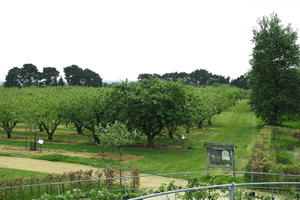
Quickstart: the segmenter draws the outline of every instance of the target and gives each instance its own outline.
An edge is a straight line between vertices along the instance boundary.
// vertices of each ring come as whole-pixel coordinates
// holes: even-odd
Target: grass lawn
[[[173,150],[165,147],[177,147],[182,145],[182,141],[176,139],[172,140],[167,138],[161,138],[157,137],[154,142],[157,148],[148,148],[138,145],[131,147],[122,147],[123,154],[129,154],[143,157],[142,159],[133,161],[126,164],[118,162],[110,162],[115,166],[121,166],[127,168],[139,168],[142,173],[156,173],[173,172],[196,171],[201,171],[206,170],[206,151],[203,145],[204,142],[220,142],[233,143],[238,145],[236,152],[236,170],[244,170],[250,153],[250,150],[261,127],[261,124],[250,110],[250,108],[246,100],[238,102],[238,104],[227,111],[213,118],[213,125],[202,129],[192,129],[190,134],[185,134],[182,129],[182,133],[186,136],[187,140],[183,145],[191,147],[186,150],[173,148]],[[100,153],[104,152],[111,153],[118,153],[118,148],[105,148],[92,144],[92,138],[82,135],[77,135],[69,128],[65,130],[62,125],[59,131],[65,131],[62,133],[55,133],[53,142],[46,141],[42,148],[59,149],[78,152],[89,152]],[[39,156],[37,151],[35,158],[42,159],[51,160],[55,157],[60,161],[73,162],[84,164],[88,164],[101,167],[107,167],[107,162],[103,163],[103,161],[94,159],[75,157],[65,156]],[[4,131],[1,131],[0,143],[9,145],[24,146],[24,137],[25,133],[18,129],[22,127],[17,127],[18,131],[12,133],[13,139],[6,139]],[[141,139],[138,143],[146,144],[145,139]],[[72,145],[73,141],[79,142]]]
[[[0,181],[3,180],[14,178],[25,177],[37,177],[46,175],[46,173],[36,172],[23,170],[13,169],[4,168],[0,168]]]

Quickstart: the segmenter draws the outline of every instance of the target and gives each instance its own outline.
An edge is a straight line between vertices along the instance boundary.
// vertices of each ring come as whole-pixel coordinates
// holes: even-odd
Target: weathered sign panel
[[[226,167],[234,169],[235,164],[234,161],[234,150],[237,146],[235,144],[221,143],[206,142],[204,145],[206,147],[208,156],[208,164],[207,162],[208,167],[212,166],[213,167]]]

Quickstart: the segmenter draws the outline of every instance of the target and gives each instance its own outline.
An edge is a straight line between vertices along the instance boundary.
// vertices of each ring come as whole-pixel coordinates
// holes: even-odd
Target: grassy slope
[[[142,172],[147,173],[177,172],[184,171],[201,171],[206,169],[206,152],[202,144],[207,141],[214,142],[221,142],[234,143],[239,146],[236,150],[237,170],[243,170],[250,152],[250,149],[259,130],[257,126],[257,120],[253,113],[251,112],[246,100],[241,102],[229,110],[214,118],[213,121],[213,126],[208,129],[194,129],[191,135],[186,135],[188,139],[185,143],[193,148],[185,151],[179,150],[169,150],[158,148],[153,149],[137,147],[127,147],[122,148],[123,153],[136,155],[144,157],[143,159],[126,164],[121,164],[125,167],[138,167]],[[86,142],[86,144],[64,144],[57,142],[46,142],[43,147],[45,148],[62,149],[81,152],[117,152],[117,148],[106,148],[104,149],[100,146],[88,144],[92,139],[85,136],[78,136],[74,134],[61,134],[57,133],[54,138],[59,138],[59,140],[66,140],[70,141],[70,139]],[[181,141],[161,138],[157,138],[154,142],[158,145],[181,145]],[[24,146],[24,140],[5,140],[3,131],[0,143],[13,145]],[[95,159],[90,160],[91,165],[97,166],[101,166],[103,162],[95,163]],[[23,133],[15,132],[12,137],[24,135]],[[71,161],[76,163],[76,157]],[[70,158],[66,158],[66,162],[70,161]],[[146,141],[140,141],[144,143]],[[88,163],[88,160],[84,162]]]

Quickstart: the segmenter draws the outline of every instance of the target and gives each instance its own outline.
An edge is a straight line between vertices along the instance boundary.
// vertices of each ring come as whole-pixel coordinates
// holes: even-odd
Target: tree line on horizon
[[[64,86],[65,84],[64,80],[63,80],[62,76],[59,76],[60,72],[54,67],[44,67],[42,72],[39,72],[36,66],[32,64],[24,64],[21,68],[15,67],[9,70],[5,80],[4,87],[17,87],[42,86]],[[98,87],[102,87],[102,79],[99,74],[87,68],[83,69],[76,65],[72,65],[64,68],[65,81],[66,79],[68,86],[79,86]]]
[[[77,86],[100,87],[104,85],[101,78],[99,74],[87,68],[83,69],[76,65],[72,65],[64,68],[64,73],[65,77],[60,76],[60,72],[54,67],[44,67],[42,72],[39,72],[36,66],[32,64],[24,64],[22,68],[15,67],[9,70],[4,83],[4,87],[18,87],[41,86],[63,86],[66,84],[64,78],[69,86]],[[224,76],[211,73],[204,69],[197,69],[190,73],[182,72],[175,72],[167,73],[160,75],[155,73],[151,74],[144,73],[138,75],[138,81],[143,81],[141,80],[148,79],[157,78],[161,80],[166,80],[175,82],[180,81],[188,85],[200,86],[211,85],[215,83],[226,84],[230,84],[243,89],[249,89],[248,84],[248,75],[246,74],[239,77],[231,81],[230,82],[230,77],[224,77]]]
[[[178,72],[166,73],[162,75],[154,73],[151,74],[147,73],[139,74],[138,79],[140,81],[146,79],[159,78],[157,79],[164,80],[168,80],[178,82],[176,81],[182,80],[185,84],[197,86],[202,86],[211,85],[216,83],[225,84],[230,84],[237,87],[245,89],[249,89],[248,84],[248,82],[249,78],[247,74],[242,75],[234,80],[230,81],[230,77],[226,77],[221,75],[214,74],[204,69],[196,69],[190,73],[182,72]]]

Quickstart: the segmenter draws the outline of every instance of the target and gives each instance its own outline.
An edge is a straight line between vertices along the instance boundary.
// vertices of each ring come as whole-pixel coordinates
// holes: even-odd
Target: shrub
[[[294,150],[295,146],[297,146],[298,141],[299,140],[294,137],[290,135],[286,134],[273,132],[273,138],[272,138],[274,145],[274,147],[276,151],[287,150]]]
[[[277,161],[277,163],[284,164],[292,164],[293,162],[293,154],[291,152],[285,151],[281,151],[277,152],[277,157],[276,155]]]
[[[247,169],[248,171],[257,172],[269,172],[272,168],[272,162],[270,153],[271,149],[271,130],[266,128],[265,128],[261,130],[261,131],[254,146],[248,162]],[[265,180],[267,178],[262,175],[254,175],[253,178],[258,181]]]
[[[297,163],[293,164],[284,164],[278,165],[277,170],[278,171],[285,174],[292,174],[299,175],[300,173],[300,163]],[[287,176],[283,178],[285,179],[281,181],[284,181],[298,182],[300,181],[300,177],[298,176]]]

